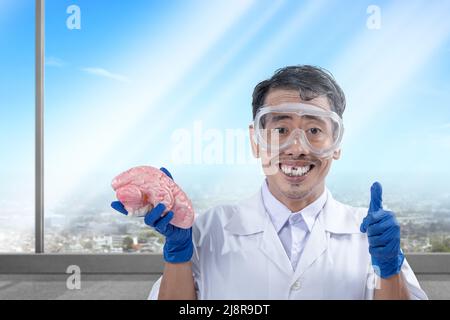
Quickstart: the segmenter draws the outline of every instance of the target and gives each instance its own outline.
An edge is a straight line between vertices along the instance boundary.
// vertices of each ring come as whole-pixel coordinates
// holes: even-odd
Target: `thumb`
[[[371,187],[371,198],[369,208],[369,212],[374,212],[383,209],[382,202],[382,187],[380,183],[379,182],[375,182]]]
[[[364,234],[367,230],[367,228],[370,223],[371,219],[371,214],[383,208],[382,205],[382,187],[380,183],[376,182],[372,184],[371,189],[371,198],[369,206],[368,214],[367,215],[363,220],[360,226],[360,231]]]

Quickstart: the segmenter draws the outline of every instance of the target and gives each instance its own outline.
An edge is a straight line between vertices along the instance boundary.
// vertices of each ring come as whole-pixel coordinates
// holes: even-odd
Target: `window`
[[[161,252],[162,239],[139,219],[122,216],[109,207],[115,196],[110,184],[113,177],[131,167],[141,165],[164,166],[172,172],[175,179],[190,197],[198,214],[215,205],[240,200],[257,191],[264,179],[257,161],[251,157],[247,128],[251,118],[251,96],[254,86],[282,66],[297,64],[315,64],[332,71],[348,98],[344,119],[345,132],[341,159],[333,164],[327,183],[335,198],[351,205],[368,207],[370,186],[374,180],[383,183],[385,205],[395,212],[402,226],[402,246],[406,252],[450,251],[450,196],[448,186],[450,174],[450,112],[445,102],[450,99],[449,78],[450,23],[446,16],[449,4],[420,1],[412,6],[383,1],[374,7],[369,0],[356,3],[240,0],[203,2],[199,0],[166,2],[141,0],[129,1],[46,0],[45,124],[45,251],[51,253],[88,253]],[[0,135],[2,154],[0,171],[1,237],[9,242],[0,241],[1,251],[32,251],[33,201],[34,54],[33,7],[26,1],[2,2],[0,26],[1,44],[8,44],[1,52],[2,73]],[[17,221],[11,229],[4,224]]]
[[[21,0],[19,1],[1,1],[0,6],[0,147],[0,252],[17,253],[23,253],[34,252],[34,139],[35,135],[34,90],[34,5],[32,1]]]

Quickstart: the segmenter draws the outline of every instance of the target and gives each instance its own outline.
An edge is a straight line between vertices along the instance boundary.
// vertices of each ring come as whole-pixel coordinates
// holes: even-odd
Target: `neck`
[[[318,185],[308,193],[303,196],[304,197],[298,198],[291,198],[286,196],[282,193],[276,188],[275,188],[267,181],[268,186],[269,190],[275,198],[285,205],[291,212],[296,212],[300,211],[318,199],[323,193],[325,188],[324,183]]]

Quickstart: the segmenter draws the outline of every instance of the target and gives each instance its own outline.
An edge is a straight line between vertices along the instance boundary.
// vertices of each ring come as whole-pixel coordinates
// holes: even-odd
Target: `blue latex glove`
[[[160,233],[165,236],[166,239],[163,250],[164,261],[171,263],[180,263],[190,261],[193,254],[192,231],[192,227],[188,229],[183,229],[175,226],[169,223],[175,214],[170,210],[165,216],[161,216],[166,209],[164,204],[158,203],[151,211],[147,213],[144,220],[146,224],[156,229]],[[127,216],[128,213],[120,201],[115,201],[111,203],[111,207]],[[168,170],[164,168],[159,169],[172,179],[172,176]]]
[[[397,221],[393,212],[383,210],[382,203],[382,188],[380,183],[376,182],[371,186],[371,200],[367,216],[363,220],[360,229],[363,233],[367,232],[372,263],[376,273],[382,278],[388,278],[400,272],[404,260],[404,256],[400,247],[400,226]]]

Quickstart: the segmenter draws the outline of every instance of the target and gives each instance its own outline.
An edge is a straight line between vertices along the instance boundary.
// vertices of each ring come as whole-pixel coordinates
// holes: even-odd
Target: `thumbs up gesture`
[[[404,256],[400,248],[400,227],[393,212],[384,210],[382,206],[382,188],[380,183],[374,182],[371,188],[371,198],[367,216],[363,220],[360,229],[363,234],[367,232],[369,244],[369,251],[371,255],[373,265],[376,273],[382,278],[388,278],[400,272],[404,260]]]

